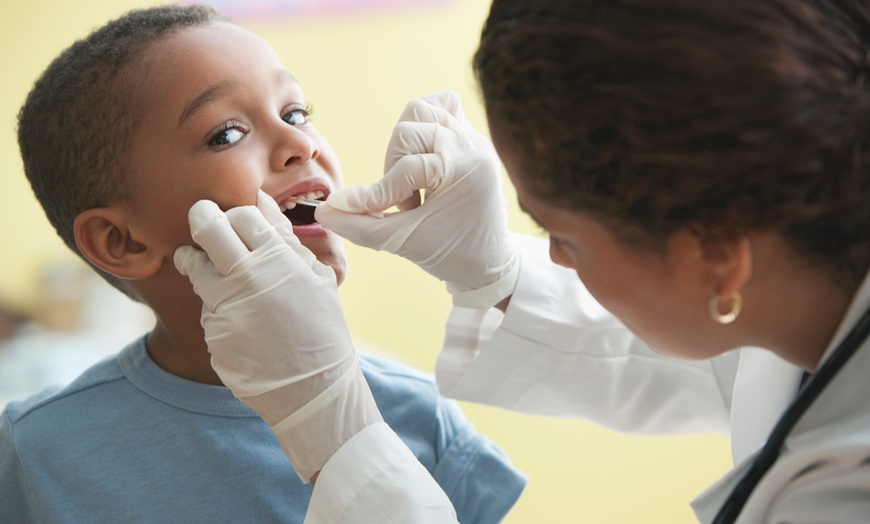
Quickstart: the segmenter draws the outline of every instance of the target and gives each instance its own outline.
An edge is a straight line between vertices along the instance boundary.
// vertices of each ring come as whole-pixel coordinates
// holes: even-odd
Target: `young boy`
[[[303,244],[342,281],[346,267],[340,239],[312,220],[312,213],[292,203],[299,196],[323,197],[341,188],[341,171],[332,150],[310,122],[302,90],[266,43],[206,7],[165,6],[130,12],[74,44],[52,63],[35,85],[19,115],[19,142],[26,173],[43,208],[62,239],[118,289],[153,308],[158,321],[151,332],[85,373],[67,387],[9,405],[0,418],[0,522],[302,522],[312,490],[295,475],[268,425],[223,386],[212,368],[200,321],[202,302],[172,262],[176,247],[192,243],[187,212],[200,199],[214,200],[223,210],[256,203],[260,190],[278,202]],[[384,359],[360,356],[360,365],[383,417],[446,491],[463,523],[500,521],[517,499],[525,481],[496,446],[475,432],[454,403],[443,400],[429,378]],[[287,319],[303,327],[306,319]]]

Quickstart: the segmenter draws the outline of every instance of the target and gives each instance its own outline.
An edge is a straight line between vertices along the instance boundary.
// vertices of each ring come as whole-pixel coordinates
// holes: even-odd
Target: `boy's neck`
[[[210,364],[210,356],[202,337],[191,337],[187,340],[174,336],[159,318],[156,326],[147,337],[146,344],[149,356],[158,366],[169,373],[191,381],[213,385],[223,385],[220,379]],[[194,350],[197,346],[201,346],[203,350]]]
[[[188,280],[177,273],[164,279],[154,279],[138,287],[141,295],[152,309],[157,317],[157,323],[147,338],[146,345],[150,357],[159,367],[172,374],[191,381],[214,385],[222,385],[221,380],[211,366],[203,329],[200,323],[202,307],[202,302],[194,292]]]

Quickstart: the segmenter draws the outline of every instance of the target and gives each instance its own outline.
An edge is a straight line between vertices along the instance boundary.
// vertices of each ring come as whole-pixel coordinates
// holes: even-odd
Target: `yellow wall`
[[[400,8],[331,18],[319,17],[274,19],[267,23],[242,23],[268,40],[275,47],[292,73],[299,79],[315,109],[314,121],[341,157],[347,185],[369,183],[380,177],[384,150],[393,123],[408,99],[431,91],[450,89],[461,93],[468,116],[481,131],[486,129],[469,64],[489,0],[446,0],[439,5]],[[508,520],[510,524],[551,522],[664,523],[694,523],[688,502],[729,467],[728,440],[720,436],[645,438],[623,436],[579,421],[547,419],[511,413],[481,406],[463,405],[476,426],[503,446],[531,479],[525,494]],[[26,307],[32,300],[37,272],[46,260],[69,257],[40,211],[21,172],[14,130],[15,116],[34,78],[60,50],[94,27],[128,9],[151,4],[135,0],[31,0],[6,3],[0,21],[0,45],[4,77],[0,85],[0,242],[0,297]],[[442,285],[401,259],[348,246],[351,273],[341,291],[351,329],[361,345],[385,348],[399,359],[430,372],[441,341],[443,323],[450,305]],[[516,210],[508,183],[505,192],[510,203],[512,228],[533,233],[530,223]]]

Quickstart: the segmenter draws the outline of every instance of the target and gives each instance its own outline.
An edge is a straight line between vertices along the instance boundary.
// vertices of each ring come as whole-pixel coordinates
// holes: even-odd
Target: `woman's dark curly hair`
[[[687,226],[706,238],[725,239],[760,230],[777,231],[801,257],[832,272],[839,283],[854,287],[870,266],[870,3],[860,0],[494,0],[473,64],[494,138],[507,144],[519,159],[523,186],[534,196],[551,200],[561,207],[591,214],[614,228],[624,241],[659,250],[670,233]]]

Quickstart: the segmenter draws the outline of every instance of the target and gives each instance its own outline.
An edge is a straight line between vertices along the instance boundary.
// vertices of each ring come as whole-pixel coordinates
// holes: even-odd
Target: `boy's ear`
[[[110,274],[123,279],[141,279],[152,275],[158,271],[163,263],[163,258],[134,237],[122,213],[115,208],[91,208],[79,214],[74,223],[75,240],[79,250],[91,263]]]

